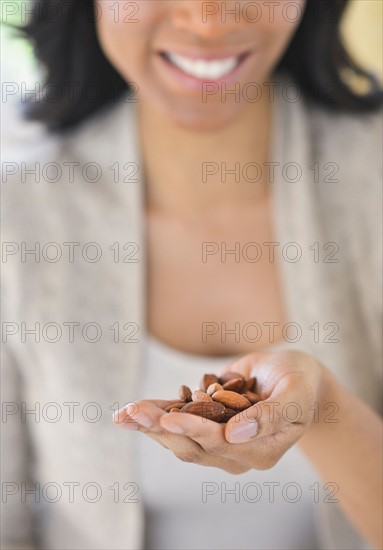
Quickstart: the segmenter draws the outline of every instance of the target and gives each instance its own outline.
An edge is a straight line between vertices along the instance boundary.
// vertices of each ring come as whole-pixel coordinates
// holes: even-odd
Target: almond
[[[192,401],[195,402],[209,402],[213,401],[211,397],[208,394],[201,390],[195,390],[192,394]]]
[[[212,383],[207,389],[206,393],[210,396],[217,391],[222,390],[223,388],[223,386],[221,384],[217,383]]]
[[[202,379],[200,383],[200,389],[205,392],[210,385],[218,382],[218,377],[214,374],[205,374]]]
[[[169,412],[174,412],[179,413],[180,411],[180,409],[178,408],[173,408],[175,407],[171,408]]]
[[[165,407],[165,412],[169,412],[171,408],[175,408],[180,409],[185,405],[185,403],[180,401],[175,401]]]
[[[226,409],[224,417],[223,422],[226,422],[239,413],[238,412],[238,411],[226,407]]]
[[[226,414],[226,410],[224,406],[220,403],[212,401],[210,402],[203,402],[191,402],[183,406],[180,412],[183,413],[187,413],[195,415],[214,421],[218,422],[222,422]]]
[[[224,405],[229,408],[239,411],[241,411],[251,406],[250,401],[244,396],[235,392],[231,391],[223,390],[215,392],[212,396],[213,400]]]
[[[250,391],[254,392],[256,389],[256,377],[252,377],[246,380],[245,381],[245,385],[244,383],[243,391]]]
[[[179,390],[179,397],[181,401],[186,402],[190,402],[192,398],[192,393],[191,389],[187,386],[186,385],[182,385]]]
[[[251,391],[248,391],[243,394],[249,401],[252,405],[253,405],[261,401],[261,398],[255,393]]]
[[[236,372],[230,371],[226,372],[224,372],[224,373],[220,375],[218,380],[220,384],[224,384],[229,380],[239,378],[244,378],[242,375]]]
[[[229,380],[223,384],[223,389],[225,390],[237,392],[241,392],[242,389],[244,385],[244,381],[243,378],[234,378]]]

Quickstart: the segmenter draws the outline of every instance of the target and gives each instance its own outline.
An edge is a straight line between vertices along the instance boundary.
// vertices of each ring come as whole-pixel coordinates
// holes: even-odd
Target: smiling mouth
[[[160,55],[171,65],[180,70],[187,75],[200,80],[207,80],[211,81],[218,80],[227,76],[239,66],[249,54],[247,53],[235,56],[231,56],[220,59],[210,59],[192,58],[177,54],[166,52],[161,52]]]

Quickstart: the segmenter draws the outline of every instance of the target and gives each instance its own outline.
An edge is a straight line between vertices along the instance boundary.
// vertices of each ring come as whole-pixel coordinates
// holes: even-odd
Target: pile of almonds
[[[179,400],[173,402],[164,409],[167,412],[177,412],[193,414],[220,423],[224,423],[237,414],[255,404],[261,400],[259,396],[255,393],[256,389],[256,377],[245,379],[241,374],[234,372],[227,372],[218,377],[214,374],[205,374],[200,383],[200,388],[192,392],[188,386],[182,385],[179,390]]]

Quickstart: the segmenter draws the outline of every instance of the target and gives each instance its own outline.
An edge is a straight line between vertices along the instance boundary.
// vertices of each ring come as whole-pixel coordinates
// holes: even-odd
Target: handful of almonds
[[[201,380],[199,389],[192,391],[188,386],[182,385],[179,390],[179,400],[172,403],[165,408],[165,412],[176,412],[193,414],[220,423],[224,423],[237,414],[255,404],[261,400],[256,393],[256,377],[245,379],[241,374],[234,372],[227,372],[219,376],[212,374],[205,374]]]

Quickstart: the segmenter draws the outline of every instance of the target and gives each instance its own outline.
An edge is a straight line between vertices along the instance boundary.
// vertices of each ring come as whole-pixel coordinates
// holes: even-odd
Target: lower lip
[[[188,74],[173,64],[161,55],[157,53],[156,57],[160,70],[169,78],[184,89],[194,92],[200,92],[203,90],[203,86],[209,83],[218,85],[219,86],[223,84],[229,85],[237,81],[246,70],[251,61],[252,54],[247,54],[233,69],[233,70],[218,79],[201,79]]]

